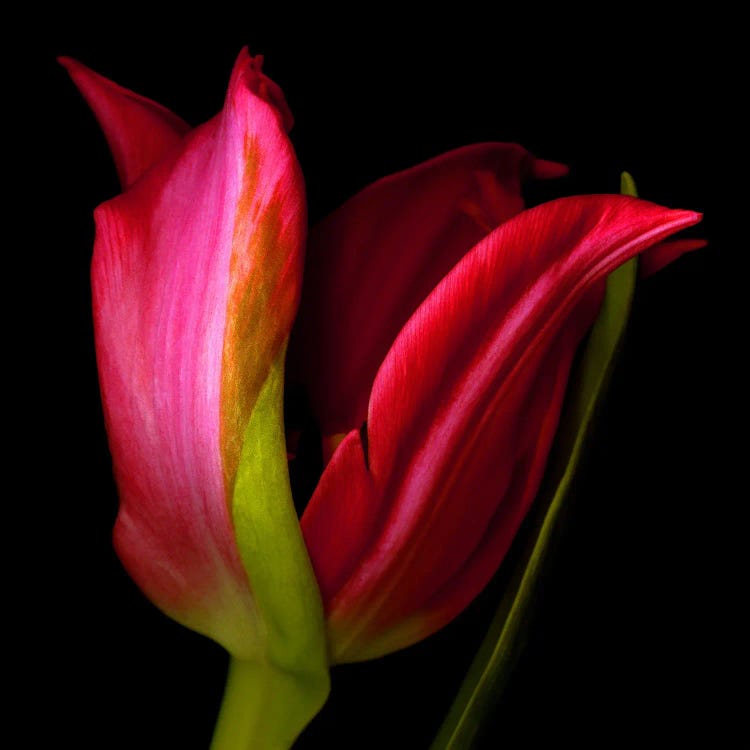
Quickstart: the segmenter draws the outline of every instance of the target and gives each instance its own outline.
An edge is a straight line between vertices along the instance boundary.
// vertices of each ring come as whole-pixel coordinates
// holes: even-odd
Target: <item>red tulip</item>
[[[345,204],[313,231],[292,358],[305,383],[322,432],[325,456],[332,455],[301,521],[324,602],[332,662],[348,662],[376,657],[416,642],[449,622],[475,597],[498,568],[537,492],[555,432],[574,351],[598,312],[606,275],[635,255],[653,249],[649,265],[655,268],[702,243],[656,243],[701,218],[694,212],[669,210],[637,199],[614,195],[567,198],[521,212],[519,171],[551,176],[561,171],[557,166],[533,160],[516,146],[482,145],[460,150],[374,184]]]
[[[291,498],[284,445],[282,395],[286,343],[299,300],[306,229],[306,207],[301,172],[286,132],[292,121],[280,89],[261,72],[260,60],[243,51],[235,66],[222,112],[194,130],[158,104],[119,87],[70,59],[62,60],[103,126],[121,177],[124,193],[97,208],[92,278],[97,359],[108,435],[121,502],[114,535],[118,555],[132,577],[155,604],[178,621],[219,641],[235,656],[229,679],[268,693],[299,690],[294,707],[307,702],[296,720],[287,704],[284,721],[272,722],[273,712],[259,700],[242,713],[259,742],[287,744],[324,701],[328,687],[326,649],[320,599]]]
[[[500,564],[539,487],[557,424],[574,351],[597,314],[607,274],[636,255],[649,252],[651,271],[696,245],[661,241],[701,217],[616,195],[568,198],[524,211],[519,188],[523,176],[554,177],[566,169],[534,158],[517,145],[481,144],[452,152],[368,187],[314,229],[290,364],[291,376],[305,385],[320,425],[327,465],[300,523],[325,608],[331,662],[367,659],[407,646],[445,625],[475,597]],[[107,425],[121,501],[115,537],[119,557],[148,596],[169,615],[221,642],[239,659],[274,663],[283,676],[301,670],[320,676],[323,654],[320,603],[288,489],[281,419],[283,354],[299,297],[305,216],[301,176],[286,132],[292,121],[279,88],[261,73],[259,63],[243,52],[233,72],[224,110],[195,131],[165,109],[67,60],[66,65],[100,120],[116,160],[125,192],[98,209],[93,274],[97,352]],[[246,704],[237,698],[233,710],[243,717]],[[289,742],[299,727],[282,733]]]

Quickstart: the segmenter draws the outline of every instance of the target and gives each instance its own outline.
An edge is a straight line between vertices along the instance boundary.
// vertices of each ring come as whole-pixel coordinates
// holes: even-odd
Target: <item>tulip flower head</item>
[[[450,153],[369,186],[322,222],[311,234],[306,281],[290,360],[300,371],[323,433],[324,455],[331,456],[301,522],[325,604],[332,660],[342,662],[373,658],[418,641],[448,623],[479,593],[499,566],[538,490],[557,425],[573,355],[600,308],[607,273],[700,218],[691,211],[673,211],[621,195],[566,198],[524,211],[520,191],[522,176],[554,177],[566,172],[562,166],[536,160],[516,145],[482,144]],[[697,245],[686,242],[655,247],[652,268]]]
[[[97,358],[105,416],[120,500],[114,539],[119,558],[146,595],[169,616],[223,644],[234,658],[230,681],[258,695],[293,693],[291,701],[251,711],[256,746],[288,746],[328,693],[328,664],[374,658],[414,643],[446,625],[480,592],[501,564],[537,493],[554,439],[575,351],[598,314],[608,273],[640,254],[650,273],[698,244],[663,240],[700,220],[699,215],[620,195],[595,195],[561,199],[525,210],[521,192],[524,179],[562,177],[567,168],[535,158],[517,144],[485,143],[461,148],[376,182],[350,199],[311,231],[302,286],[307,227],[303,179],[287,133],[293,120],[280,89],[245,50],[234,65],[223,110],[194,130],[161,105],[118,86],[68,58],[61,60],[96,114],[112,150],[124,192],[97,208],[92,276]],[[284,377],[305,389],[320,430],[325,468],[299,522],[289,486],[282,408]],[[235,747],[232,741],[220,718],[216,747]],[[250,703],[242,697],[228,701],[243,718]],[[253,675],[271,670],[260,691]]]

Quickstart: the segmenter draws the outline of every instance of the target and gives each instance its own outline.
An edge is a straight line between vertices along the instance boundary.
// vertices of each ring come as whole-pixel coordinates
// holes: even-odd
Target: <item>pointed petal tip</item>
[[[56,56],[57,63],[63,67],[79,89],[83,93],[80,81],[80,77],[88,75],[93,78],[99,77],[99,75],[82,63],[74,58],[64,55]]]
[[[679,209],[675,211],[680,215],[680,219],[684,220],[686,226],[692,226],[697,224],[701,222],[703,218],[703,213],[691,210],[683,209]]]
[[[86,96],[86,91],[87,87],[97,84],[118,87],[116,84],[75,58],[65,55],[56,56],[57,63],[63,67],[84,96]]]
[[[639,273],[642,279],[654,274],[683,255],[706,247],[709,243],[703,239],[677,239],[662,242],[651,248],[642,256],[639,266]]]
[[[698,224],[703,218],[703,213],[689,209],[675,208],[667,208],[648,200],[619,193],[621,194],[611,194],[616,195],[624,201],[630,202],[635,206],[642,206],[649,203],[651,210],[661,213],[664,218],[670,217],[669,225],[685,228]]]
[[[567,165],[560,163],[537,158],[533,158],[531,164],[531,176],[536,179],[554,179],[563,177],[568,175],[570,170]]]
[[[702,239],[687,239],[683,241],[686,252],[698,250],[709,246],[708,240]]]
[[[153,164],[170,149],[179,143],[190,127],[185,121],[158,103],[121,86],[71,57],[59,56],[57,60],[67,71],[78,90],[92,110],[104,133],[113,156],[123,190],[127,189]]]
[[[57,62],[69,72],[76,70],[89,71],[90,69],[76,58],[66,55],[60,55],[55,58]]]

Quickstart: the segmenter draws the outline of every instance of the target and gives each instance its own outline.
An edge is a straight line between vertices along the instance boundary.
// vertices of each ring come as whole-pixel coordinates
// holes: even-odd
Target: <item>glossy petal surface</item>
[[[193,131],[148,170],[126,193],[100,206],[96,213],[97,234],[92,271],[97,352],[106,420],[121,502],[115,533],[116,549],[132,577],[158,606],[181,622],[218,640],[241,659],[254,657],[258,613],[240,557],[231,518],[235,478],[246,441],[246,429],[260,393],[284,347],[298,301],[305,227],[305,209],[302,179],[278,109],[264,98],[255,62],[244,51],[234,68],[223,112]]]
[[[303,529],[327,609],[333,661],[352,661],[376,656],[409,645],[446,624],[478,593],[498,566],[535,495],[556,425],[571,361],[578,342],[596,315],[606,275],[630,258],[700,218],[694,212],[672,211],[635,199],[618,196],[591,196],[555,201],[523,213],[501,225],[467,254],[425,300],[401,331],[376,376],[369,403],[366,430],[349,432],[332,458],[303,517]]]
[[[491,230],[523,209],[522,179],[526,177],[554,177],[567,173],[564,166],[536,159],[518,145],[487,142],[458,149],[373,183],[361,191],[312,230],[300,314],[291,342],[290,357],[292,374],[299,374],[307,388],[324,436],[340,435],[360,425],[366,417],[368,399],[376,372],[401,328],[424,299],[459,259]]]

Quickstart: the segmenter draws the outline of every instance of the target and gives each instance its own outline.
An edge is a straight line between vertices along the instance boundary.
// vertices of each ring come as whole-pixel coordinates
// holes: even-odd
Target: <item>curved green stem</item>
[[[321,680],[319,675],[290,674],[266,662],[254,661],[243,661],[231,658],[227,683],[210,750],[288,750],[301,731],[320,709],[327,698],[329,687],[328,680]]]

